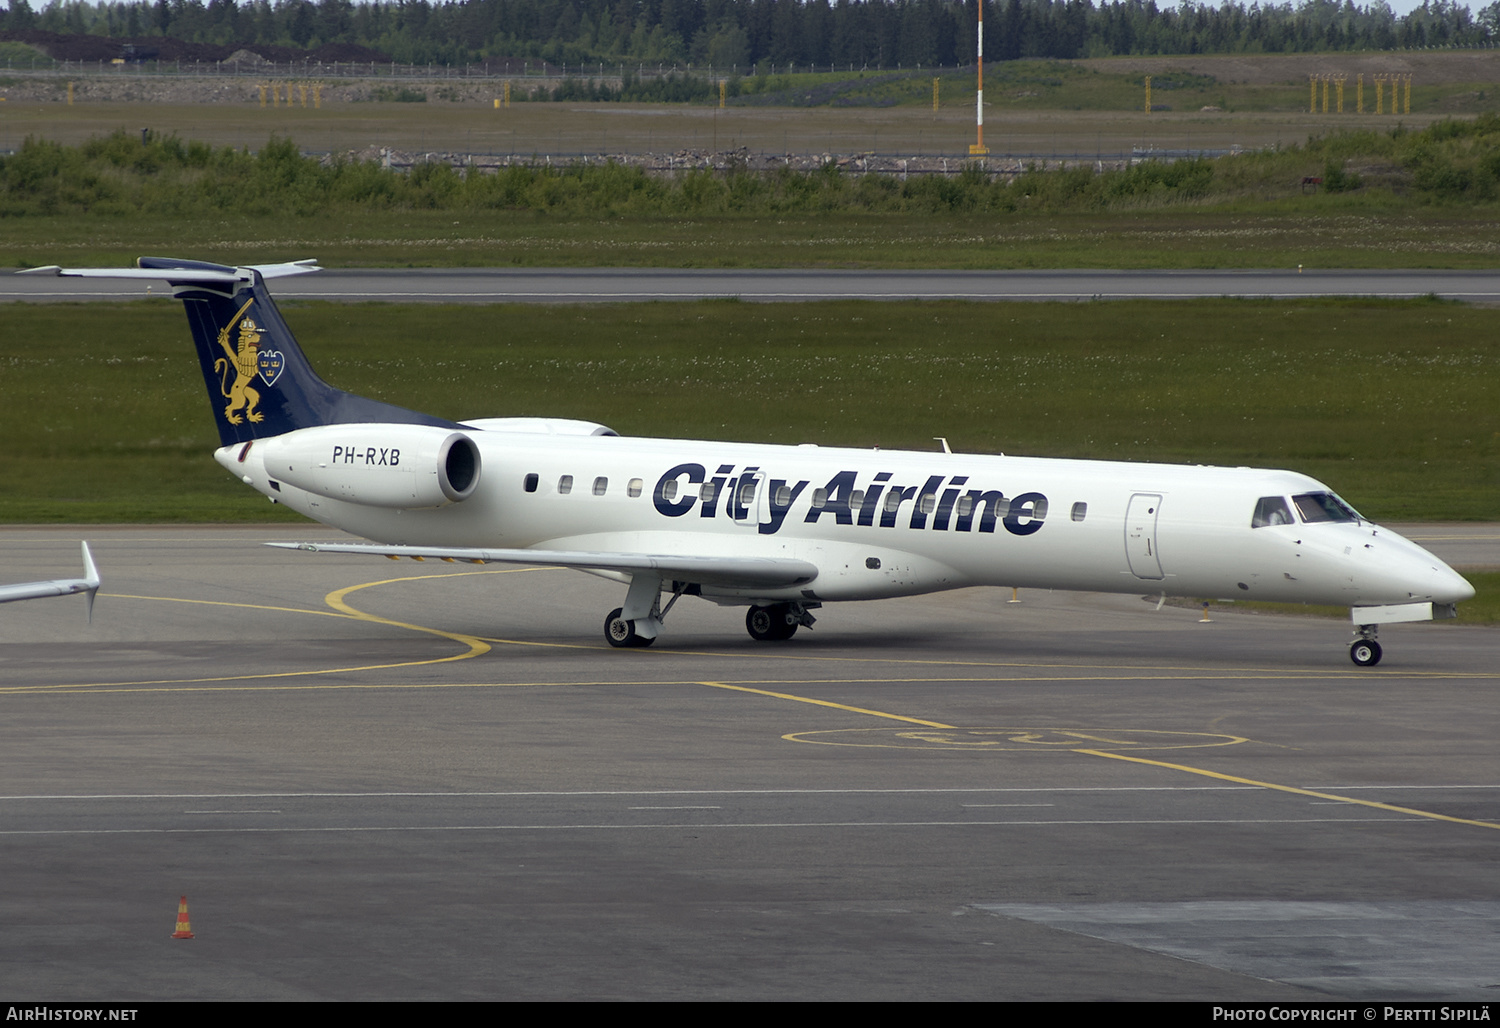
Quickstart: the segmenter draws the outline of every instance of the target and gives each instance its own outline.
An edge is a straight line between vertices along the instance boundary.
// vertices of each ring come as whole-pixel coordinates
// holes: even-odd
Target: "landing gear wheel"
[[[611,646],[619,648],[645,647],[654,643],[654,638],[647,638],[636,634],[635,622],[622,619],[623,608],[616,608],[607,617],[604,624],[604,632],[606,639]]]
[[[1360,639],[1353,643],[1350,650],[1350,657],[1354,664],[1363,667],[1370,667],[1379,663],[1382,656],[1382,649],[1379,643],[1373,640]]]
[[[783,641],[791,638],[799,626],[799,621],[789,604],[777,604],[770,606],[751,606],[746,617],[746,627],[751,638],[757,641]]]

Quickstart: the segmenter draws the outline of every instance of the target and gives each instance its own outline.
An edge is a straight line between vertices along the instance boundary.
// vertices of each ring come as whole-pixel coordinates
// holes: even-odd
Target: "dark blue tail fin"
[[[342,391],[327,384],[313,371],[268,292],[261,267],[235,268],[202,262],[162,258],[140,258],[138,268],[154,271],[174,287],[174,296],[184,302],[214,416],[223,445],[232,445],[314,426],[355,423],[396,423],[458,428],[456,423]],[[286,274],[317,269],[286,264],[268,273]]]

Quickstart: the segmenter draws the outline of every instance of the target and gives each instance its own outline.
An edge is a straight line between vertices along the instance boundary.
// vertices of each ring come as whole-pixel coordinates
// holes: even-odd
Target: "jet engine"
[[[342,424],[301,429],[274,438],[264,443],[263,460],[268,477],[320,496],[369,506],[406,509],[432,508],[467,499],[478,486],[482,466],[478,446],[465,434],[438,427],[392,424]]]

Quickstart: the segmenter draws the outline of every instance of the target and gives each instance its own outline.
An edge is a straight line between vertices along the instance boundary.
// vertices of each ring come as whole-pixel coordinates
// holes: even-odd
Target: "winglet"
[[[92,611],[97,592],[102,583],[87,542],[83,540],[81,544],[85,575],[83,582],[86,599],[86,611],[88,623],[92,624]]]

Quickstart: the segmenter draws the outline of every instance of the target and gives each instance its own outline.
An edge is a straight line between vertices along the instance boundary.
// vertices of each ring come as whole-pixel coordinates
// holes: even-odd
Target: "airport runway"
[[[1207,297],[1286,298],[1321,296],[1407,298],[1429,295],[1483,304],[1500,301],[1500,271],[1369,270],[1353,271],[1109,271],[1087,270],[982,272],[966,271],[858,271],[811,269],[762,270],[602,269],[348,269],[278,280],[274,289],[277,297],[350,301],[473,303],[522,302],[578,303],[735,298],[751,301],[959,299],[981,301],[1077,301],[1099,299],[1186,299]],[[115,300],[148,295],[148,283],[98,279],[82,280],[30,275],[0,275],[0,301]],[[151,285],[151,295],[162,295],[164,285]]]
[[[105,582],[91,627],[76,596],[0,607],[0,974],[7,995],[32,999],[1408,999],[1493,1000],[1500,985],[1500,878],[1493,873],[1500,832],[1498,632],[1444,623],[1388,626],[1380,668],[1354,668],[1344,621],[1159,609],[1136,598],[982,590],[822,609],[817,629],[776,647],[749,641],[741,612],[684,600],[651,650],[610,651],[599,630],[621,587],[572,572],[405,562],[267,550],[262,540],[329,536],[318,528],[113,527],[87,530]],[[77,574],[79,528],[0,529],[6,581]],[[1451,561],[1491,563],[1497,526],[1415,526]],[[171,940],[179,895],[187,894],[195,940]]]

